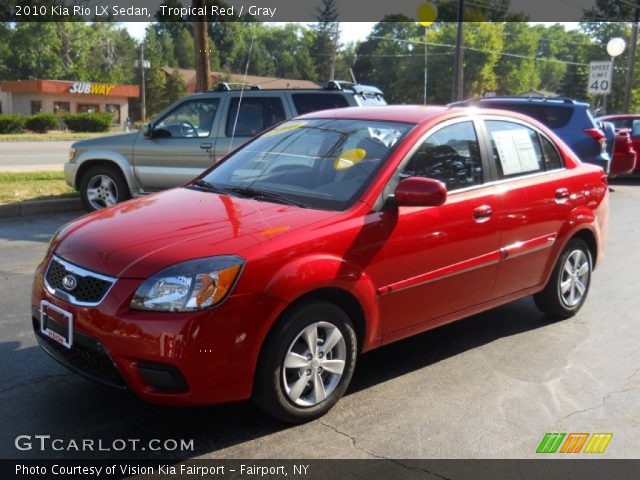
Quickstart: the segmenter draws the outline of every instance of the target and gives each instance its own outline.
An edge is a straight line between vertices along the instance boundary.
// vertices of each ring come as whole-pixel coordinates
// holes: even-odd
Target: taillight
[[[601,148],[602,152],[606,152],[606,138],[604,133],[600,129],[596,128],[588,128],[583,131],[599,143]]]

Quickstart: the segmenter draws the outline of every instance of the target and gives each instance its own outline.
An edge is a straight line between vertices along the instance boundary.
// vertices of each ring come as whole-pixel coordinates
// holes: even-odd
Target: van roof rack
[[[211,91],[220,92],[230,91],[237,90],[261,90],[260,86],[243,83],[225,82],[219,82],[215,87],[211,89]]]
[[[347,81],[337,80],[330,80],[325,84],[324,89],[329,90],[335,90],[339,91],[350,90],[357,94],[365,96],[368,95],[383,95],[383,92],[378,88],[374,86],[368,85],[359,84]]]

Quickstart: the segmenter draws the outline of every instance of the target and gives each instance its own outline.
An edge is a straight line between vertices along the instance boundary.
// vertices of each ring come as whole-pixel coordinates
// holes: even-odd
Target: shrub
[[[113,115],[108,112],[98,112],[94,113],[68,114],[63,117],[65,123],[70,130],[74,132],[102,132],[107,131],[110,129],[113,119]]]
[[[0,134],[15,133],[20,133],[24,126],[26,118],[24,116],[16,114],[0,114]]]
[[[46,133],[50,130],[55,129],[59,124],[59,118],[57,115],[50,113],[38,113],[26,119],[25,126],[27,129],[37,133]]]

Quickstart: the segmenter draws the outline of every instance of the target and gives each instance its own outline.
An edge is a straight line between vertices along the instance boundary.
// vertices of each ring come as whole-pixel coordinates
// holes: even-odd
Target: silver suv
[[[386,104],[382,92],[376,87],[333,81],[321,89],[264,90],[254,86],[238,90],[225,82],[209,92],[190,95],[180,100],[165,110],[138,132],[76,142],[71,148],[69,161],[65,166],[65,177],[68,184],[79,190],[85,208],[89,211],[100,209],[136,196],[181,185],[191,180],[235,148],[260,132],[286,119],[317,110],[354,106]]]

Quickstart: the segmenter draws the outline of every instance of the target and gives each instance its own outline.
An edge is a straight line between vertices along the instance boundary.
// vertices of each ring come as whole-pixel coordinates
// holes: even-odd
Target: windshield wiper
[[[201,179],[197,179],[188,185],[190,187],[197,187],[208,192],[214,193],[229,194],[228,190],[215,186],[209,182],[205,180]]]
[[[229,191],[240,195],[247,198],[269,201],[273,201],[277,203],[281,203],[299,207],[306,208],[306,205],[300,202],[294,200],[283,194],[270,191],[265,191],[248,187],[233,187],[228,189]]]

